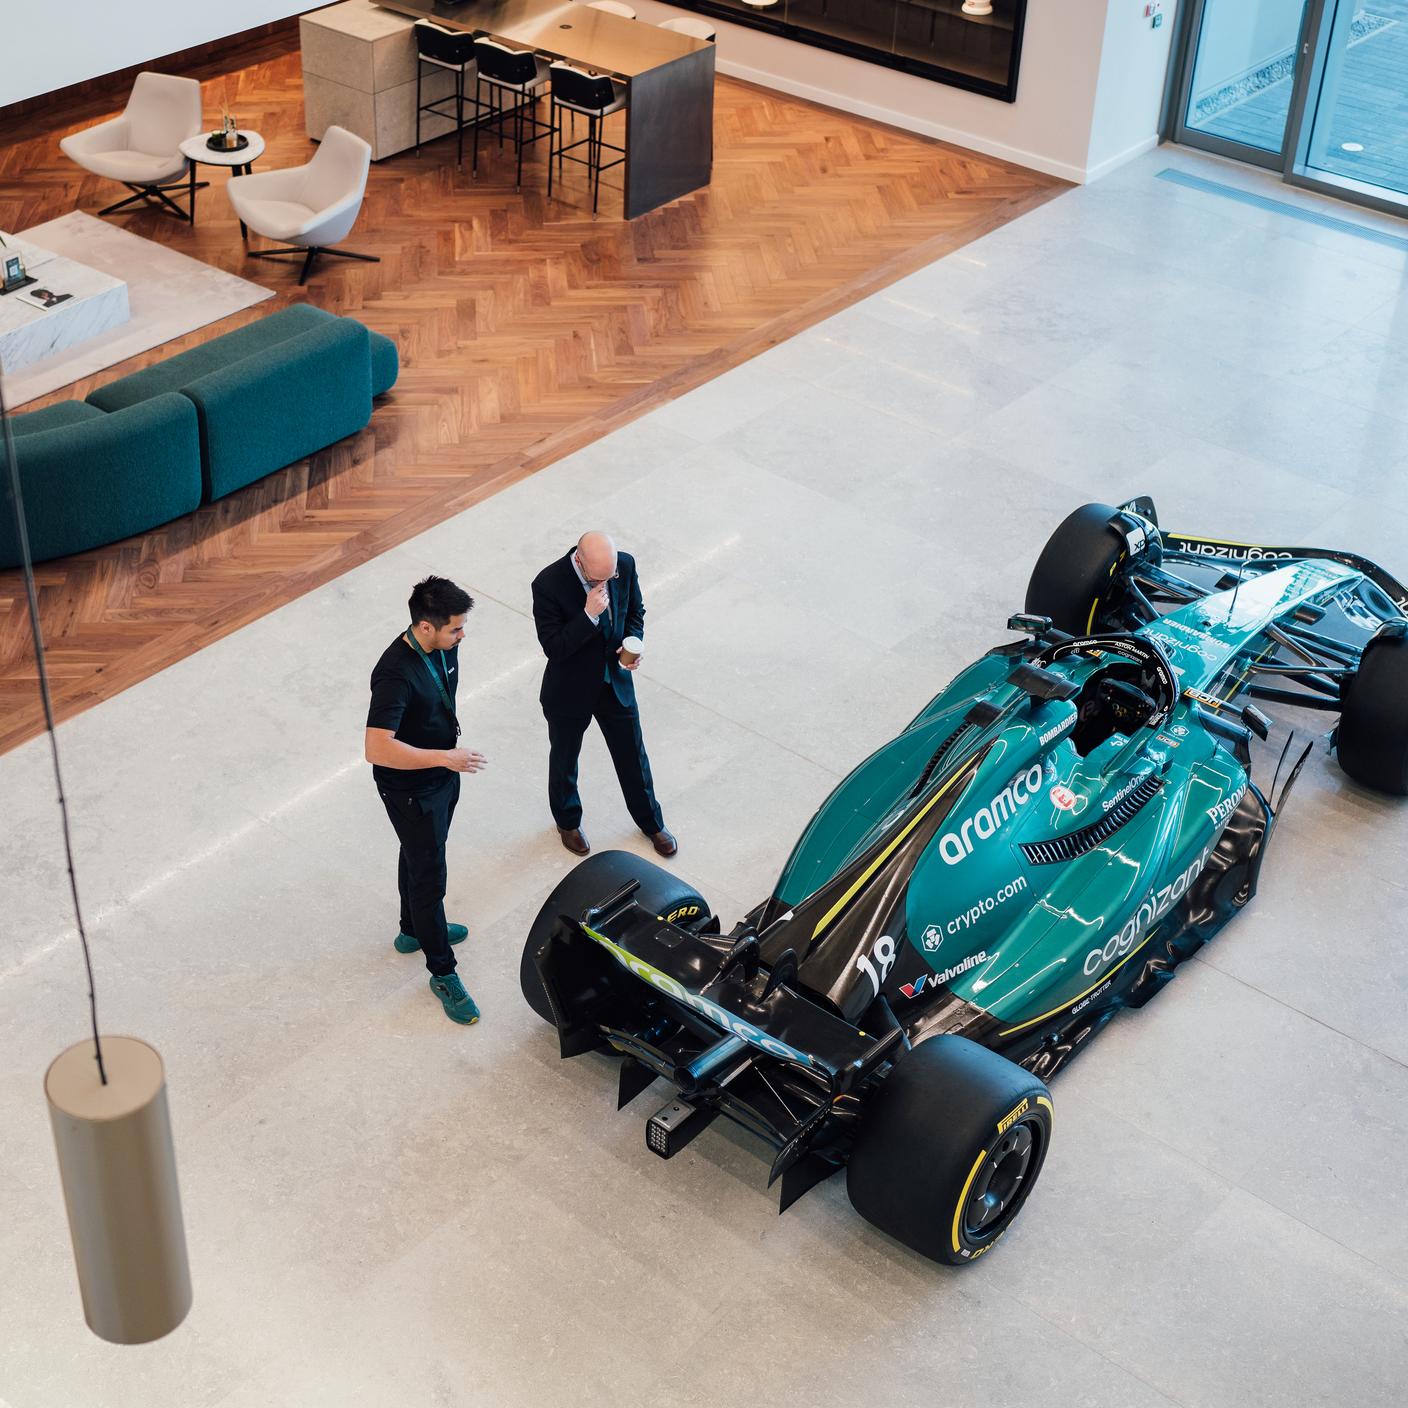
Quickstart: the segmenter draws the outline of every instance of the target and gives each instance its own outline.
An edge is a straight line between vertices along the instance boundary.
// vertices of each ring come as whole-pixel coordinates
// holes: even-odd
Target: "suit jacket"
[[[574,549],[541,571],[532,583],[533,612],[538,638],[547,659],[539,698],[546,713],[568,715],[588,714],[607,673],[618,701],[630,707],[636,701],[632,674],[621,666],[616,652],[627,635],[643,639],[645,612],[633,556],[618,552],[618,578],[608,583],[610,610],[594,625],[585,610],[586,591],[571,561]]]

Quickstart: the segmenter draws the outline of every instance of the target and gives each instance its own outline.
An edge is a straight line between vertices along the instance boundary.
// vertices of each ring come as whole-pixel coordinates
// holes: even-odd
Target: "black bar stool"
[[[466,33],[448,30],[427,20],[418,20],[413,25],[418,55],[416,101],[416,153],[420,151],[422,114],[428,112],[454,121],[457,141],[457,161],[462,163],[465,91],[466,77],[477,76],[473,35]],[[445,111],[443,105],[452,101],[448,95],[427,103],[422,101],[422,78],[425,65],[453,72],[455,76],[454,114]],[[473,102],[476,120],[479,112],[477,82]]]
[[[479,37],[474,42],[477,69],[476,102],[489,111],[475,125],[473,168],[476,172],[480,128],[491,127],[502,141],[506,134],[515,146],[517,156],[516,189],[521,188],[523,150],[525,146],[552,135],[552,125],[538,117],[537,100],[549,80],[549,65],[547,60],[530,51],[513,49],[487,37]],[[480,89],[487,84],[490,101],[486,106],[480,101]]]
[[[554,157],[560,171],[562,160],[572,161],[587,166],[593,192],[592,210],[594,217],[598,209],[601,172],[624,163],[626,148],[605,142],[603,135],[605,117],[627,108],[626,86],[605,75],[590,73],[560,60],[550,65],[553,139],[550,145],[548,195],[552,193]],[[588,118],[587,137],[568,142],[557,115],[559,108]],[[583,144],[589,148],[585,157],[570,155]],[[619,154],[613,161],[603,161],[606,149]]]

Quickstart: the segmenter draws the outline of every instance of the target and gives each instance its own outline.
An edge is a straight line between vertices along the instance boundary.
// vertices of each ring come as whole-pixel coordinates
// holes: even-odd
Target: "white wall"
[[[1012,104],[704,16],[717,27],[718,71],[1076,181],[1084,180],[1107,0],[1029,0],[1016,103]],[[651,0],[629,0],[642,20],[655,21],[688,13]]]
[[[718,71],[1081,183],[1156,144],[1164,77],[1177,0],[1164,0],[1165,25],[1154,31],[1142,14],[1145,0],[1029,0],[1016,103],[1012,104],[707,17],[718,28]],[[651,0],[630,0],[642,20],[654,21],[688,13]]]
[[[2,0],[0,11],[5,17],[0,43],[0,107],[5,105],[199,45],[313,8],[312,0]]]
[[[1157,145],[1161,106],[1177,12],[1177,0],[1163,0],[1164,24],[1156,30],[1144,14],[1145,0],[1115,0],[1109,8],[1101,54],[1099,78],[1086,161],[1085,181],[1091,181]]]

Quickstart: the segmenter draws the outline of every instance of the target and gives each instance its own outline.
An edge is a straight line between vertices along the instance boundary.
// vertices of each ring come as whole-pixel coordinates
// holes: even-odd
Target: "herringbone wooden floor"
[[[347,246],[381,255],[377,265],[330,262],[300,291],[293,269],[245,259],[236,223],[218,186],[203,192],[195,228],[154,213],[119,216],[128,229],[278,290],[278,298],[84,380],[28,407],[70,398],[300,298],[358,318],[399,343],[403,372],[366,430],[189,517],[146,535],[39,568],[42,622],[58,718],[69,717],[739,362],[1052,196],[1059,181],[731,80],[718,80],[715,165],[711,187],[629,224],[618,219],[619,193],[593,222],[580,179],[549,203],[541,155],[526,165],[522,194],[514,193],[511,151],[493,152],[472,183],[446,140],[373,166],[363,212]],[[93,211],[115,198],[113,185],[76,170],[59,152],[59,137],[104,115],[87,113],[71,126],[45,132],[34,117],[0,140],[0,229],[19,230],[78,208]],[[202,66],[207,114],[222,102],[269,141],[260,170],[307,161],[298,54],[255,49],[222,78]],[[21,578],[0,572],[0,752],[43,728]],[[110,93],[108,109],[119,110],[126,93]]]

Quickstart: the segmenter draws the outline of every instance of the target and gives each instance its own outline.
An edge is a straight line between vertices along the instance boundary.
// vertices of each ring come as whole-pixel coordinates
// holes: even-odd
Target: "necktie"
[[[609,594],[610,589],[608,585],[607,590],[607,602],[600,618],[600,622],[604,635],[606,635],[611,616]],[[610,657],[609,647],[604,665],[603,682],[611,682]]]

